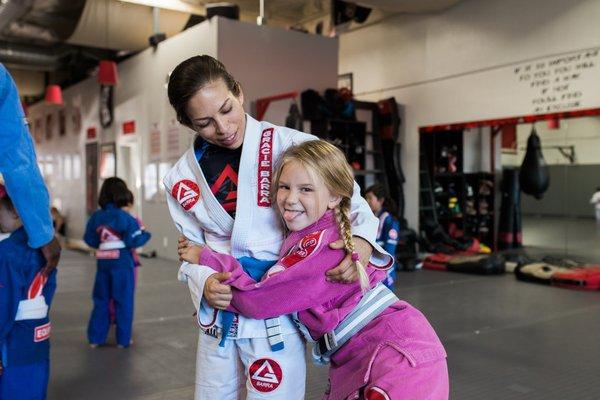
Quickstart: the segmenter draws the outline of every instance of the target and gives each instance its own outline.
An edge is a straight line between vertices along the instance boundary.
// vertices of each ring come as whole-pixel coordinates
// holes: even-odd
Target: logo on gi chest
[[[200,190],[197,184],[191,180],[185,179],[178,182],[173,186],[171,194],[180,204],[186,211],[190,210],[197,202],[200,197]]]
[[[281,367],[276,361],[266,358],[255,360],[249,368],[249,378],[253,388],[260,392],[271,392],[277,389],[281,383],[283,376]]]

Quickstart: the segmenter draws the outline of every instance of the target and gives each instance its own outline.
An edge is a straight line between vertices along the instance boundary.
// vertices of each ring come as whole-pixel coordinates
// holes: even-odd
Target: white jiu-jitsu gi
[[[245,133],[238,175],[236,216],[232,218],[213,195],[201,170],[192,145],[168,173],[164,179],[170,213],[178,230],[191,241],[208,246],[215,251],[232,255],[237,258],[250,257],[259,260],[277,260],[279,250],[284,238],[281,221],[270,202],[271,179],[278,156],[291,146],[309,140],[317,140],[315,136],[265,122],[260,122],[247,115]],[[245,383],[248,399],[303,399],[305,382],[304,345],[300,334],[289,316],[280,316],[280,331],[284,339],[285,349],[274,352],[270,349],[265,321],[238,316],[223,347],[218,346],[222,334],[218,310],[213,309],[202,298],[205,282],[215,271],[205,266],[183,263],[178,274],[180,280],[188,283],[193,302],[198,312],[198,321],[203,332],[199,336],[196,370],[196,399],[237,399]],[[359,236],[370,242],[374,248],[372,263],[388,269],[393,260],[375,241],[379,222],[360,195],[359,186],[355,183],[351,214],[354,235]]]

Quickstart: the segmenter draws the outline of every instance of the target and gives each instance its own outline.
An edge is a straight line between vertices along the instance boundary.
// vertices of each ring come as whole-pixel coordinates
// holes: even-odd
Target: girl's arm
[[[97,225],[96,227],[95,218],[96,214],[94,213],[90,218],[87,223],[86,228],[83,239],[87,245],[93,248],[98,248],[100,241],[99,237],[96,231]]]
[[[347,292],[358,291],[358,283],[346,284],[327,282],[325,278],[325,272],[338,264],[345,256],[344,251],[328,249],[329,241],[323,240],[319,249],[306,258],[258,283],[244,272],[239,262],[231,256],[214,252],[208,248],[204,248],[201,253],[199,263],[209,266],[219,272],[230,272],[231,276],[223,282],[233,287],[233,299],[228,310],[239,313],[250,318],[261,319],[274,317],[317,307]]]
[[[123,213],[126,219],[126,225],[125,232],[123,236],[123,241],[128,248],[136,248],[142,246],[149,241],[151,237],[150,233],[146,231],[141,229],[140,225],[136,219],[130,215],[123,211]]]

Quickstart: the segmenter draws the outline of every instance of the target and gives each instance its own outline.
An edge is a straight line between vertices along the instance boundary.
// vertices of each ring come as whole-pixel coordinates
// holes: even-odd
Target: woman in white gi
[[[164,178],[170,213],[179,231],[190,240],[238,258],[246,270],[258,280],[267,269],[275,263],[284,237],[282,225],[270,203],[271,173],[278,156],[291,145],[318,138],[301,132],[255,120],[243,111],[243,93],[239,84],[215,58],[204,55],[190,58],[177,66],[170,76],[168,88],[169,101],[176,111],[178,120],[195,131],[197,136],[193,144]],[[198,313],[198,322],[203,331],[199,335],[196,369],[196,399],[217,399],[222,400],[242,398],[245,387],[246,399],[303,399],[306,379],[303,339],[289,316],[265,320],[255,320],[223,312],[231,300],[231,288],[219,282],[224,278],[208,267],[183,263],[179,271],[179,279],[187,282]],[[363,262],[370,261],[384,268],[391,266],[392,259],[375,242],[378,224],[356,184],[351,206],[355,247]],[[356,281],[356,272],[349,257],[333,270],[329,271],[329,279],[340,282]],[[341,240],[330,245],[342,249],[343,244]]]

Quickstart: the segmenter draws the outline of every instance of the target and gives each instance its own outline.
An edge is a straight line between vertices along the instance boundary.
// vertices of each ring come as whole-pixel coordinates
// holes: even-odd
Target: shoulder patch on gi
[[[280,385],[283,379],[283,373],[280,365],[275,360],[267,358],[262,358],[253,362],[250,366],[248,376],[252,386],[256,390],[263,393],[271,392],[277,389]]]
[[[171,191],[171,195],[177,200],[184,210],[188,211],[196,204],[200,197],[200,189],[198,185],[193,181],[188,179],[184,179],[179,181],[173,186]]]
[[[325,230],[321,230],[309,234],[305,236],[294,246],[290,250],[287,254],[283,257],[272,267],[267,272],[266,276],[269,277],[285,270],[286,269],[291,267],[297,263],[308,257],[318,249],[320,245],[325,232]]]
[[[396,229],[390,229],[388,233],[389,238],[392,239],[397,239],[398,237],[398,233]]]
[[[372,386],[366,390],[365,397],[366,400],[390,400],[390,398],[386,391],[378,387],[374,386]]]

